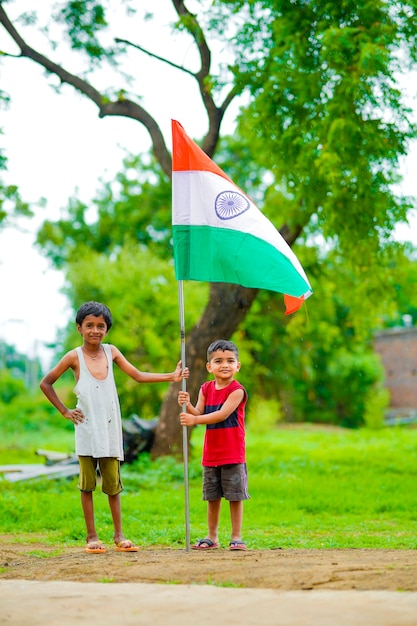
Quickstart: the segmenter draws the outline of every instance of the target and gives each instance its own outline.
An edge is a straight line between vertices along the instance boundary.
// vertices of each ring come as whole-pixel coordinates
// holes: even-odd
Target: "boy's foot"
[[[117,543],[116,544],[116,551],[123,552],[135,552],[139,551],[139,547],[134,544],[129,540],[123,540]]]
[[[246,546],[245,542],[238,540],[232,540],[229,544],[229,550],[239,550],[244,551],[247,549]]]
[[[106,549],[102,542],[97,540],[98,541],[91,541],[87,542],[87,544],[84,550],[88,553],[101,554],[106,552]]]
[[[198,550],[205,550],[214,549],[218,548],[218,543],[213,541],[208,538],[203,538],[205,539],[198,540],[192,547],[191,545],[191,549]]]

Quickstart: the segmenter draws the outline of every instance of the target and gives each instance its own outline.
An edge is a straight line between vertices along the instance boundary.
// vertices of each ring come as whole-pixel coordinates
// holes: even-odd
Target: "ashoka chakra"
[[[215,204],[215,210],[218,217],[223,220],[231,219],[240,215],[249,209],[250,204],[247,198],[243,195],[235,191],[223,191],[216,197]]]

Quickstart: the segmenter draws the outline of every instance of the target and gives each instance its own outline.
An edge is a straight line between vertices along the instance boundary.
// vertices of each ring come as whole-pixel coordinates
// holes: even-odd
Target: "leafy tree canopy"
[[[273,172],[275,185],[265,203],[275,201],[285,206],[287,219],[293,224],[308,225],[306,232],[321,233],[327,241],[338,246],[349,259],[354,253],[356,266],[367,265],[382,245],[389,241],[395,224],[406,219],[407,211],[415,205],[415,199],[396,197],[392,186],[399,180],[399,158],[406,154],[410,140],[415,137],[416,127],[412,122],[412,111],[404,103],[397,79],[416,62],[417,25],[413,2],[350,0],[339,2],[310,2],[303,0],[264,0],[244,2],[232,1],[215,3],[221,13],[230,8],[247,16],[236,37],[237,75],[252,93],[251,102],[240,118],[240,131],[251,143],[258,163]],[[222,20],[218,18],[216,24],[220,29]]]

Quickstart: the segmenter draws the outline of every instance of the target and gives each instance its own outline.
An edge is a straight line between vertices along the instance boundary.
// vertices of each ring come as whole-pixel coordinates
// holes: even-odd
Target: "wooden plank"
[[[42,449],[38,449],[35,453],[39,456],[43,456],[48,461],[56,462],[65,460],[70,458],[74,456],[73,454],[63,453],[62,452],[50,451]]]
[[[0,466],[0,473],[17,472],[27,469],[29,471],[38,471],[36,470],[45,468],[45,464],[9,464],[11,465],[6,465]]]
[[[39,465],[35,466],[29,464],[25,466],[15,466],[15,471],[6,470],[5,472],[1,466],[0,468],[0,472],[4,471],[4,477],[10,482],[15,482],[29,480],[34,478],[43,477],[50,479],[64,477],[69,477],[77,475],[79,472],[79,468],[78,464],[69,464],[62,466],[57,465],[51,466]]]

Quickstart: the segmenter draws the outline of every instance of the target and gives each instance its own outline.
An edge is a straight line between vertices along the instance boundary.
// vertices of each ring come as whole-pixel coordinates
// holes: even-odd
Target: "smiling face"
[[[213,374],[216,380],[225,383],[227,383],[232,380],[234,376],[239,370],[241,365],[235,353],[229,350],[218,350],[212,353],[210,361],[206,365],[208,371]]]
[[[107,325],[103,315],[96,316],[92,315],[87,315],[82,321],[81,325],[77,325],[77,329],[83,338],[85,343],[93,345],[100,345],[107,333]]]

